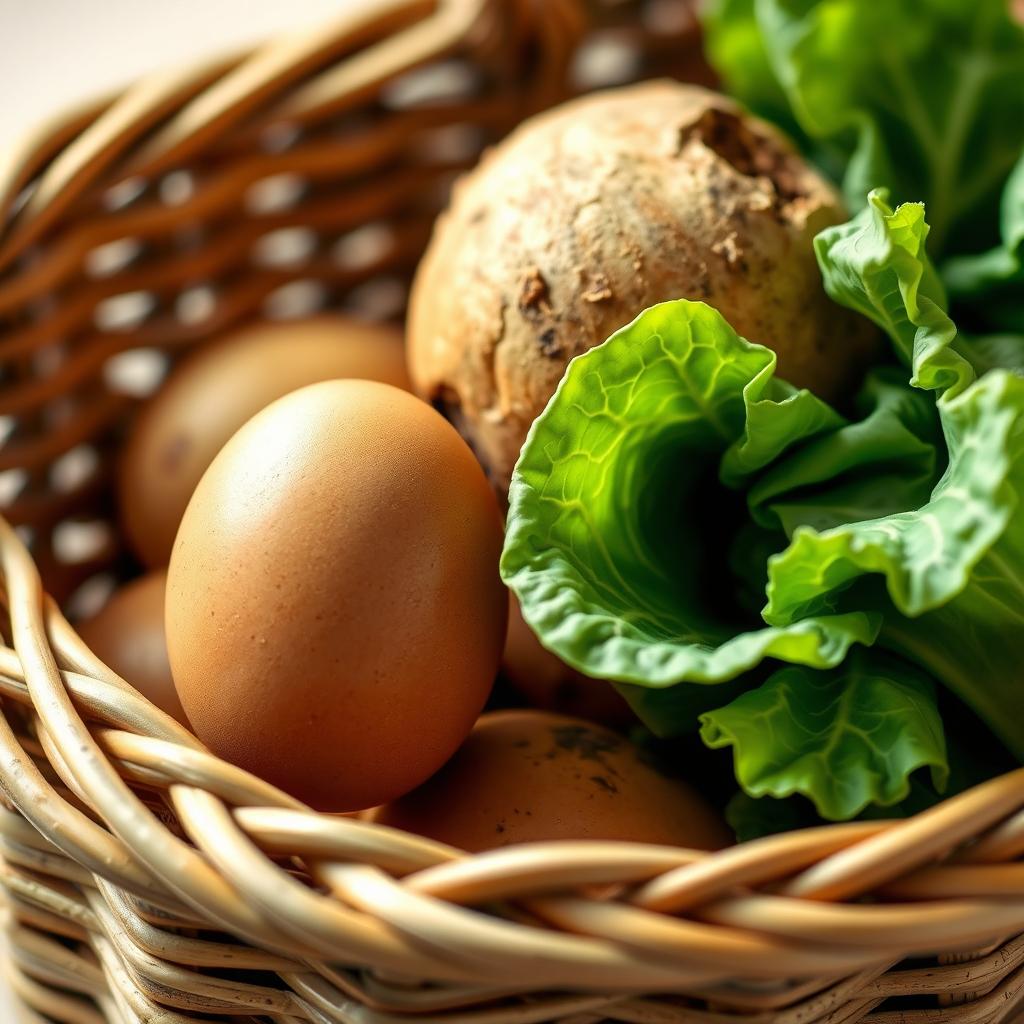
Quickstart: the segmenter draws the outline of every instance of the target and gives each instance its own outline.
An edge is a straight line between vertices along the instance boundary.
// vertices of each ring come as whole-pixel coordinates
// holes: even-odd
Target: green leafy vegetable
[[[857,817],[871,820],[908,817],[933,806],[937,803],[1016,767],[1014,761],[992,743],[990,733],[961,705],[939,690],[938,712],[952,727],[945,729],[946,759],[948,763],[948,780],[940,793],[931,777],[932,771],[918,770],[908,777],[909,793],[904,799],[889,805],[870,804]],[[757,799],[740,789],[726,805],[726,819],[740,842],[789,830],[814,826],[821,820],[812,802],[800,794],[781,799],[768,796]]]
[[[1024,757],[1024,723],[1016,725],[1017,682],[1004,637],[1024,637],[1024,581],[1013,569],[1024,565],[1024,520],[1016,514],[1024,471],[1024,379],[997,370],[974,382],[972,368],[952,346],[956,335],[920,241],[928,231],[918,209],[891,211],[875,196],[868,211],[818,250],[832,292],[885,325],[923,387],[910,388],[895,369],[879,370],[867,381],[855,421],[847,421],[811,396],[774,379],[774,355],[739,338],[717,313],[700,303],[681,301],[653,307],[602,345],[574,361],[544,413],[533,426],[514,476],[502,572],[543,643],[587,675],[615,680],[641,718],[661,737],[688,733],[700,717],[709,745],[734,745],[738,777],[748,795],[804,793],[825,816],[846,817],[901,801],[916,764],[905,749],[920,751],[935,719],[909,707],[907,686],[924,668],[964,700]],[[902,720],[909,747],[886,758],[861,750],[845,764],[841,789],[814,757],[787,763],[786,756],[850,750],[851,707],[861,710],[855,692],[891,704],[890,726]],[[818,741],[768,729],[756,748],[745,716],[764,725],[768,708],[806,732],[812,719]],[[846,660],[852,646],[876,643],[918,665],[897,673],[881,650]],[[759,621],[751,609],[759,587],[766,582],[768,602]],[[765,682],[766,658],[791,664]],[[942,771],[935,747],[924,763]]]
[[[891,337],[897,365],[874,367],[857,398],[852,420],[774,377],[774,355],[741,339],[712,309],[688,301],[658,305],[574,363],[527,440],[514,476],[502,572],[543,644],[586,674],[614,680],[652,732],[691,745],[696,724],[706,745],[730,750],[741,789],[729,817],[745,835],[765,831],[769,816],[798,826],[812,809],[829,818],[905,813],[930,804],[946,784],[967,785],[970,774],[950,765],[940,708],[946,710],[952,750],[975,715],[985,722],[985,745],[1024,760],[1024,720],[1016,655],[1024,643],[1024,28],[1011,20],[1005,0],[918,0],[893,5],[850,0],[709,0],[704,15],[710,56],[739,98],[792,132],[818,163],[841,179],[856,217],[819,234],[814,245],[826,290],[835,301],[870,318]]]
[[[934,787],[941,793],[949,777],[945,738],[931,681],[913,666],[879,652],[857,651],[840,668],[821,674],[795,665],[779,670],[758,688],[742,694],[729,704],[701,716],[701,736],[710,748],[733,746],[738,781],[749,796],[785,798],[798,793],[812,800],[821,816],[834,820],[854,817],[870,805],[889,807],[909,796],[911,774],[921,767],[930,767]]]
[[[957,331],[947,314],[945,293],[923,246],[930,230],[922,203],[907,203],[892,211],[883,192],[877,190],[870,193],[868,206],[848,223],[823,230],[815,239],[815,248],[827,293],[837,302],[868,316],[890,335],[899,357],[912,369],[911,384],[924,389],[955,393],[969,384],[974,374],[969,362],[952,347]]]
[[[932,396],[908,386],[899,370],[892,368],[876,370],[866,382],[856,402],[860,418],[814,438],[762,474],[747,494],[753,518],[764,527],[780,526],[788,538],[802,525],[820,530],[860,520],[870,520],[920,506],[927,501],[945,465],[939,451],[942,441],[939,419]]]
[[[842,303],[862,310],[884,325],[900,351],[910,351],[916,381],[935,390],[948,465],[929,498],[918,507],[873,519],[856,520],[821,531],[806,527],[796,530],[789,548],[770,559],[765,621],[781,626],[826,613],[874,609],[884,616],[879,642],[925,667],[977,712],[1018,757],[1024,757],[1024,719],[1019,715],[1020,685],[1014,653],[1024,640],[1024,516],[1020,515],[1024,479],[1024,378],[998,368],[975,380],[969,364],[957,356],[950,344],[956,332],[938,301],[905,284],[907,280],[931,281],[924,252],[919,250],[920,269],[908,263],[908,249],[880,238],[905,234],[906,219],[888,213],[875,198],[856,231],[839,231],[819,246],[819,258],[829,291]]]
[[[1018,481],[1024,448],[1024,380],[999,370],[985,376],[964,393],[940,407],[950,464],[928,501],[919,508],[875,519],[853,522],[822,532],[804,528],[797,530],[789,547],[770,561],[766,620],[780,626],[833,605],[822,598],[867,572],[882,575],[895,607],[905,615],[917,616],[948,603],[968,585],[979,562],[1007,532],[1019,504]]]
[[[949,448],[949,467],[930,500],[918,509],[872,521],[853,523],[820,533],[809,529],[798,530],[790,547],[770,561],[766,621],[782,625],[820,614],[872,608],[882,611],[884,622],[879,642],[926,668],[976,711],[1018,757],[1024,758],[1024,720],[1019,712],[1022,693],[1017,654],[1024,639],[1024,516],[1020,515],[1024,480],[1024,379],[1001,370],[992,372],[940,408]],[[884,579],[889,601],[862,584],[873,578]]]
[[[547,408],[533,425],[513,478],[502,576],[519,598],[526,621],[564,661],[593,676],[658,688],[681,682],[713,683],[731,679],[769,657],[820,667],[837,666],[853,643],[871,643],[878,626],[873,613],[810,617],[778,629],[753,620],[723,592],[728,581],[729,505],[741,520],[743,505],[716,482],[720,462],[744,473],[841,421],[816,398],[774,380],[774,354],[737,336],[720,314],[703,304],[682,300],[652,307],[601,346],[575,359]],[[756,434],[747,431],[748,420],[760,425]]]
[[[930,211],[937,252],[954,236],[962,249],[975,233],[977,214],[990,206],[1024,147],[1024,30],[1010,18],[1007,0],[918,0],[914,3],[876,3],[859,0],[715,0],[705,18],[709,54],[731,92],[763,115],[779,121],[779,90],[786,96],[791,113],[807,136],[829,146],[845,164],[844,190],[854,210],[873,187],[889,187],[898,200],[924,199]]]

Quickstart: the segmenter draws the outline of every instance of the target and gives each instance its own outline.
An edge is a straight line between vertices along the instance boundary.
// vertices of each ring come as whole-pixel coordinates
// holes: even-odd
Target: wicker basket
[[[179,74],[162,75],[53,123],[0,162],[0,497],[8,524],[0,521],[0,773],[6,798],[0,810],[0,870],[7,897],[10,978],[23,1000],[42,1015],[71,1024],[185,1024],[213,1020],[380,1024],[405,1017],[484,1024],[610,1019],[645,1024],[920,1022],[1012,1020],[1024,1004],[1024,772],[998,779],[909,821],[835,826],[785,835],[714,854],[619,843],[535,844],[474,856],[361,821],[317,814],[212,755],[89,654],[57,608],[83,606],[108,579],[131,569],[112,523],[108,458],[135,404],[177,352],[226,326],[257,314],[296,315],[323,304],[378,317],[401,316],[407,282],[453,175],[524,116],[594,84],[664,73],[703,74],[687,0],[389,0],[329,28]]]

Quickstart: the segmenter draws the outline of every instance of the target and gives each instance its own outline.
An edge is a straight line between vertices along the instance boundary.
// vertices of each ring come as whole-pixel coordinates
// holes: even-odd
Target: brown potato
[[[427,783],[402,798],[372,812],[371,819],[474,852],[526,841],[584,839],[637,841],[712,850],[731,844],[731,834],[718,814],[686,783],[665,777],[644,761],[638,748],[614,732],[582,720],[538,711],[503,711],[483,715],[457,754]]]
[[[530,424],[544,407],[571,358],[601,342],[651,304],[675,298],[700,299],[719,309],[740,335],[777,351],[780,376],[832,400],[853,389],[877,344],[878,334],[866,320],[835,305],[825,296],[811,243],[815,233],[846,218],[839,196],[774,127],[744,114],[732,101],[697,86],[657,81],[587,96],[532,118],[494,149],[457,186],[449,210],[439,220],[414,284],[408,323],[409,368],[419,393],[442,409],[470,441],[499,491],[504,491]]]

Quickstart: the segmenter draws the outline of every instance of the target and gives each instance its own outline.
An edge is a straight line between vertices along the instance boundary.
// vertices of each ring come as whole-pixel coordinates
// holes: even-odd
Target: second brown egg
[[[188,727],[188,721],[172,679],[164,627],[164,607],[167,574],[163,571],[155,571],[121,586],[97,614],[78,626],[80,636],[96,656],[159,708]]]
[[[324,315],[310,320],[250,324],[212,343],[184,361],[141,412],[130,432],[119,468],[118,495],[124,529],[137,556],[150,568],[166,565],[182,515],[201,476],[223,446],[242,425],[271,402],[305,385],[336,378],[370,379],[409,390],[402,334],[395,328]]]

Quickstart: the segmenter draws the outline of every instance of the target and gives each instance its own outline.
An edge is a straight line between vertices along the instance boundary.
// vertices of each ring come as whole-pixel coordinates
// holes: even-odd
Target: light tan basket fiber
[[[114,524],[110,469],[133,409],[188,346],[252,317],[302,315],[324,305],[383,320],[401,317],[409,280],[453,177],[524,117],[588,87],[665,73],[709,81],[686,0],[386,0],[323,28],[185,71],[163,73],[54,121],[0,160],[0,767],[0,878],[6,898],[9,976],[20,998],[39,1015],[70,1024],[197,1024],[201,1021],[484,1024],[612,1020],[641,1024],[945,1024],[994,1024],[1021,1016],[1024,990],[1024,770],[993,781],[906,822],[860,822],[785,834],[711,855],[668,847],[589,842],[530,844],[474,856],[378,825],[315,813],[263,782],[217,759],[86,650],[59,609],[80,612],[133,567]]]

